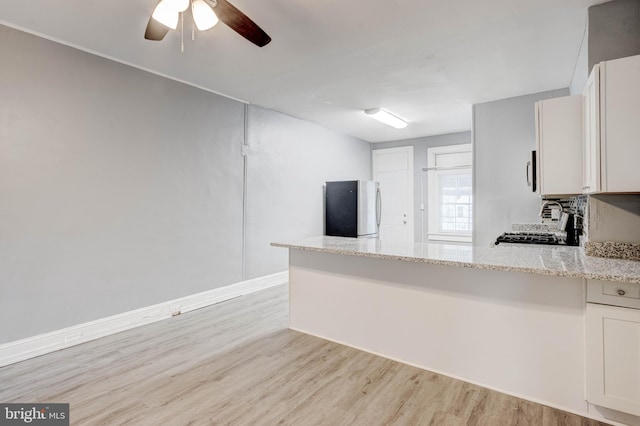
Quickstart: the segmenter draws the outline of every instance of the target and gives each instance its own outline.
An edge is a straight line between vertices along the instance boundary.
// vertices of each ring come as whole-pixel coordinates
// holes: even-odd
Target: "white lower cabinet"
[[[592,404],[635,415],[640,415],[640,310],[592,303],[587,303],[586,313],[587,347],[586,373],[587,400]]]

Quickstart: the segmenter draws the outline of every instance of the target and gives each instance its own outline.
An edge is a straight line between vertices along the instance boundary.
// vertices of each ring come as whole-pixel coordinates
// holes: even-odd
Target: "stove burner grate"
[[[564,243],[554,234],[546,233],[524,233],[504,233],[497,238],[495,244],[496,246],[500,243],[509,243],[532,244],[560,245]]]

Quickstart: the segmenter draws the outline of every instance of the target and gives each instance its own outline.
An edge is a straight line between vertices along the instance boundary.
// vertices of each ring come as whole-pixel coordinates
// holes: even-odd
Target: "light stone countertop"
[[[583,249],[579,247],[536,245],[525,245],[503,244],[491,247],[482,247],[441,243],[408,243],[386,242],[374,239],[319,236],[286,242],[274,242],[271,246],[346,255],[464,267],[540,274],[634,283],[640,283],[640,261],[601,258],[586,256]]]

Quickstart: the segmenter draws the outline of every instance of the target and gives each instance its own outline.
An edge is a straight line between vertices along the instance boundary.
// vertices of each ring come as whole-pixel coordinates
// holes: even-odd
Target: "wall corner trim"
[[[289,282],[288,271],[277,273],[243,281],[233,284],[123,313],[31,337],[10,342],[0,345],[0,367],[8,365],[107,336],[133,328],[145,325],[172,317],[176,313],[184,313]]]

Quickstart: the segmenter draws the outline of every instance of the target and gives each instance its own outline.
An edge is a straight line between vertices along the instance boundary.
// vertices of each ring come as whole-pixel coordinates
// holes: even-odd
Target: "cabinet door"
[[[582,193],[592,193],[601,191],[600,182],[600,114],[599,65],[595,65],[590,75],[585,86],[583,93],[583,181]]]
[[[590,403],[634,415],[640,415],[640,310],[588,303],[586,311],[587,347],[587,399]]]
[[[600,67],[600,74],[601,88],[600,92],[601,120],[602,192],[640,192],[640,175],[639,171],[640,148],[640,55],[603,62]]]
[[[566,96],[541,101],[536,104],[536,140],[539,170],[538,174],[540,194],[545,195],[565,195],[582,193],[582,167],[581,163],[582,141],[582,96]]]

